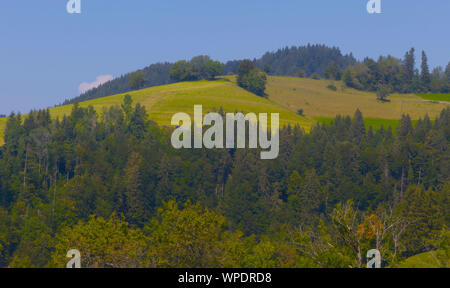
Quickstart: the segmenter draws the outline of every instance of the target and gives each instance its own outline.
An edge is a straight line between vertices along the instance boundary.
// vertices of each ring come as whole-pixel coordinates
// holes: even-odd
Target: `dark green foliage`
[[[143,71],[138,71],[130,74],[129,79],[129,83],[130,89],[135,90],[137,90],[143,87],[146,80]]]
[[[260,71],[252,61],[248,60],[243,60],[239,66],[237,70],[238,75],[237,82],[239,86],[259,96],[265,96],[265,90],[266,86],[267,78],[266,74]]]
[[[342,72],[336,63],[337,62],[331,61],[325,70],[325,72],[324,74],[326,79],[339,80],[341,80],[342,74]]]
[[[310,76],[310,78],[316,80],[320,80],[320,75],[317,73],[312,73]]]
[[[445,71],[444,80],[448,83],[446,84],[450,84],[450,61],[446,67]]]
[[[317,73],[322,76],[325,76],[325,71],[330,62],[334,62],[340,71],[350,65],[354,65],[356,61],[352,54],[347,55],[343,55],[339,49],[335,47],[328,47],[324,45],[308,45],[304,46],[294,47],[287,47],[274,52],[269,52],[256,61],[256,65],[262,70],[266,64],[270,67],[270,74],[275,75],[296,76],[300,68],[305,71],[306,75],[310,75],[313,73]]]
[[[424,51],[422,51],[422,58],[421,71],[420,78],[422,89],[424,92],[428,92],[430,90],[431,78],[430,72],[428,64],[428,59]]]
[[[410,51],[406,52],[403,63],[402,68],[403,81],[404,81],[406,87],[411,87],[414,80],[415,74],[415,57],[414,52],[415,54],[415,49],[411,47]]]
[[[142,262],[130,262],[126,265],[161,267],[189,263],[183,255],[192,255],[198,265],[218,267],[359,267],[363,264],[361,256],[370,248],[379,247],[388,264],[393,264],[405,257],[433,249],[448,224],[450,165],[450,109],[445,109],[434,122],[426,117],[413,126],[409,116],[404,116],[395,136],[390,128],[366,131],[362,114],[357,110],[353,118],[338,116],[330,125],[319,124],[307,134],[298,127],[286,127],[280,131],[280,156],[274,160],[259,160],[259,150],[248,149],[198,150],[174,150],[170,144],[170,130],[148,121],[148,115],[141,105],[132,103],[130,96],[125,96],[122,105],[105,109],[100,118],[93,109],[74,105],[71,115],[59,120],[51,120],[47,110],[31,112],[25,119],[19,115],[10,115],[5,133],[5,143],[0,149],[0,267],[43,267],[51,264],[52,255],[64,262],[66,247],[61,235],[73,236],[67,245],[82,241],[83,247],[94,249],[103,242],[95,240],[103,236],[88,227],[101,226],[102,231],[122,231],[116,240],[128,246],[108,244],[114,259],[122,259],[122,250],[134,251],[133,245],[147,245],[148,255],[126,255],[128,260],[138,257]],[[210,239],[196,223],[220,223],[220,227],[210,224],[206,227],[215,233]],[[380,222],[391,228],[376,237],[373,230]],[[171,200],[187,204],[185,210],[179,210]],[[190,226],[195,226],[195,235],[185,235]],[[251,60],[242,70],[253,71]],[[94,221],[95,216],[115,221]],[[79,240],[78,235],[89,235],[89,240]],[[200,258],[195,251],[209,254]],[[118,221],[115,215],[128,223]],[[132,233],[139,241],[129,237]],[[349,242],[350,236],[358,240]],[[165,262],[170,253],[170,262]]]
[[[386,102],[388,97],[390,93],[390,88],[385,85],[379,85],[376,92],[377,98],[379,101],[383,101]]]
[[[413,48],[405,54],[405,58],[402,61],[391,56],[381,57],[376,61],[367,57],[363,62],[359,62],[354,65],[347,68],[343,74],[342,79],[347,86],[357,89],[376,92],[380,90],[380,87],[389,87],[390,92],[403,93],[419,93],[431,91],[434,93],[447,93],[449,90],[449,82],[441,68],[437,67],[431,75],[427,57],[423,50],[422,55],[421,74],[415,68],[415,50]],[[379,95],[383,96],[384,92]]]
[[[183,60],[177,62],[173,65],[172,69],[169,74],[171,79],[176,82],[186,81],[190,81],[194,80],[191,74],[190,67],[187,61]]]
[[[326,87],[329,89],[333,91],[337,91],[337,87],[335,85],[331,84],[330,84]]]
[[[170,72],[170,78],[176,82],[185,81],[193,81],[205,79],[208,80],[213,80],[216,76],[224,74],[224,66],[221,62],[211,60],[209,56],[198,56],[193,58],[188,62],[183,60],[176,62]]]
[[[306,77],[306,73],[303,69],[299,69],[296,74],[295,76],[300,78],[304,78]]]
[[[371,59],[366,59],[362,62],[356,61],[352,54],[342,55],[338,48],[332,48],[321,45],[308,45],[306,46],[294,47],[281,49],[275,52],[269,52],[259,59],[255,60],[256,66],[267,74],[273,75],[305,77],[314,73],[336,80],[342,79],[349,87],[363,90],[376,91],[379,83],[390,86],[393,92],[407,93],[424,92],[418,72],[415,68],[415,52],[413,48],[405,54],[404,60],[400,60],[393,57],[382,57],[376,62]],[[188,81],[202,79],[213,79],[216,75],[236,74],[241,60],[228,61],[225,65],[218,62],[208,60],[205,68],[193,72],[188,62],[184,61],[177,62],[177,67],[173,68],[174,63],[161,63],[153,64],[141,70],[144,74],[145,81],[142,87],[148,87],[167,84],[177,81]],[[129,84],[131,73],[114,79],[98,87],[88,91],[73,99],[64,101],[64,105],[131,91]],[[443,75],[439,79],[431,77],[431,83],[425,86],[434,93],[448,93],[450,89],[450,62]],[[195,62],[204,63],[208,56],[198,56]]]

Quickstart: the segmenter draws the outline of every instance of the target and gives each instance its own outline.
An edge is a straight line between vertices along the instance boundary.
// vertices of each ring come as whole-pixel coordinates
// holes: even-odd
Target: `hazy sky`
[[[0,6],[0,114],[8,114],[12,111],[28,112],[31,108],[44,108],[77,96],[81,89],[89,89],[95,81],[103,81],[157,62],[186,59],[203,53],[222,61],[236,59],[260,57],[265,51],[272,51],[285,46],[312,44],[317,43],[340,47],[343,53],[353,52],[359,60],[365,56],[376,57],[389,54],[400,58],[411,47],[427,52],[431,66],[446,65],[450,60],[450,0],[381,0],[383,13],[378,15],[369,15],[366,10],[367,0],[227,0],[82,0],[82,15],[71,15],[66,12],[66,0],[2,0]]]

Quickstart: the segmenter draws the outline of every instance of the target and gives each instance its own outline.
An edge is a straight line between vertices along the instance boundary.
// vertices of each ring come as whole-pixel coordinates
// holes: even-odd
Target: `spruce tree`
[[[366,136],[366,130],[361,111],[357,109],[354,115],[354,118],[352,122],[352,128],[351,126],[352,134],[353,138],[356,143],[360,143],[362,139]]]
[[[422,56],[421,73],[420,77],[422,88],[424,91],[428,92],[430,89],[431,77],[429,69],[427,57],[424,51],[422,51]]]
[[[403,76],[406,86],[407,86],[405,90],[408,91],[411,89],[411,85],[414,79],[415,69],[415,54],[414,56],[415,50],[416,49],[412,48],[407,52],[406,51],[405,58],[403,64]]]

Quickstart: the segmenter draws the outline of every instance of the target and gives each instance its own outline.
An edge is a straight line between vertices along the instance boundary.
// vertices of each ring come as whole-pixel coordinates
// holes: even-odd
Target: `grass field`
[[[93,106],[96,111],[101,114],[104,107],[108,107],[121,104],[125,94],[129,94],[132,96],[134,103],[140,103],[146,107],[151,119],[162,125],[170,126],[171,119],[174,114],[180,112],[184,112],[193,115],[194,105],[199,104],[203,105],[203,112],[206,113],[213,111],[214,109],[219,110],[221,106],[224,112],[229,112],[233,113],[237,111],[246,113],[250,112],[257,113],[280,113],[280,125],[297,124],[304,127],[308,132],[314,120],[303,117],[268,100],[257,96],[244,90],[227,80],[210,81],[186,82],[149,88],[117,95],[110,96],[80,103],[81,107]],[[50,109],[51,117],[55,118],[70,114],[73,105],[67,105]],[[2,144],[6,119],[0,119],[0,144]]]
[[[374,93],[360,91],[343,86],[342,82],[323,80],[316,80],[291,77],[269,77],[268,83],[266,91],[272,101],[294,112],[303,109],[305,116],[310,118],[319,117],[323,117],[334,118],[337,114],[353,116],[355,111],[359,108],[363,114],[364,118],[383,119],[399,120],[403,114],[409,114],[412,119],[416,120],[427,114],[432,118],[438,116],[446,104],[439,104],[427,102],[417,95],[409,94],[394,94],[389,96],[390,102],[378,102]],[[326,87],[331,83],[337,87],[338,91],[332,91]]]
[[[423,253],[409,258],[404,261],[397,266],[399,268],[444,268],[440,266],[446,265],[444,264],[446,263],[440,263],[440,258],[443,258],[441,257],[436,257],[439,256],[443,256],[443,252],[441,251],[433,251],[431,252]]]
[[[422,99],[434,101],[441,101],[450,102],[450,93],[430,94],[432,93],[428,94],[418,94],[418,96],[422,98]]]
[[[203,113],[222,107],[225,112],[233,112],[237,111],[241,112],[268,113],[280,113],[280,122],[282,125],[291,124],[298,124],[308,129],[312,123],[312,120],[298,115],[273,103],[266,99],[259,97],[240,88],[228,81],[224,80],[218,80],[216,81],[209,81],[187,82],[155,87],[97,99],[80,103],[81,107],[93,106],[96,111],[101,113],[103,107],[107,107],[121,104],[125,94],[131,95],[134,103],[140,103],[146,107],[150,115],[150,119],[155,120],[158,124],[170,126],[171,119],[174,114],[179,112],[183,112],[193,115],[194,105],[199,104],[203,105]],[[68,105],[50,109],[52,118],[61,117],[70,113],[73,105]]]
[[[6,127],[7,118],[0,118],[0,145],[3,145],[4,131]]]
[[[375,130],[379,130],[382,126],[386,129],[391,126],[394,133],[395,133],[400,124],[400,120],[387,119],[375,118],[364,118],[364,122],[367,130],[371,125],[374,131]],[[328,124],[332,123],[335,119],[336,118],[326,117],[314,117],[314,119],[318,122]],[[417,121],[418,120],[413,120],[413,126]]]
[[[235,83],[235,76],[226,76],[216,81],[209,81],[187,82],[149,88],[132,92],[97,99],[80,103],[81,107],[93,106],[100,115],[103,108],[122,104],[124,94],[130,94],[136,104],[138,102],[146,106],[151,118],[159,124],[169,126],[173,114],[184,111],[192,116],[194,104],[202,104],[204,114],[220,107],[226,112],[280,113],[280,125],[293,124],[298,124],[308,131],[312,125],[318,121],[328,123],[337,115],[353,116],[356,109],[360,109],[366,121],[366,125],[377,129],[382,125],[386,127],[391,126],[395,129],[402,114],[409,114],[414,121],[427,114],[433,119],[448,105],[444,103],[435,103],[424,101],[423,97],[411,94],[394,94],[389,96],[390,102],[384,103],[377,101],[374,93],[364,92],[345,87],[341,82],[325,80],[317,80],[289,77],[268,77],[267,90],[267,98],[261,98],[238,87]],[[52,118],[61,118],[71,112],[72,105],[50,108]],[[2,144],[6,119],[0,119],[0,145]],[[326,87],[331,83],[339,89],[335,92]],[[304,118],[297,114],[298,109],[304,109]],[[449,94],[436,94],[445,96],[435,96],[442,98]]]

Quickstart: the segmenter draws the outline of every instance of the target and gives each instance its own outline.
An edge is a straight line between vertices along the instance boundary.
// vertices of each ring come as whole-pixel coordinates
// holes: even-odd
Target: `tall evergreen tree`
[[[429,69],[427,55],[426,57],[425,51],[422,51],[422,56],[421,73],[420,77],[422,88],[425,91],[429,91],[430,89],[431,78],[430,71]]]
[[[445,75],[444,77],[447,82],[447,83],[449,86],[450,88],[450,61],[446,67],[445,71]]]
[[[366,130],[361,111],[357,109],[354,115],[354,118],[352,122],[352,125],[351,129],[353,138],[354,139],[356,143],[360,143],[362,139],[364,139],[366,135]]]
[[[144,215],[144,199],[142,191],[142,187],[140,169],[139,165],[142,161],[142,157],[136,152],[132,152],[129,157],[128,162],[124,170],[124,177],[123,181],[125,194],[126,210],[126,216],[129,223],[134,224],[138,224],[142,223]]]
[[[412,83],[414,79],[415,69],[415,50],[416,49],[412,48],[407,52],[406,51],[405,57],[403,63],[403,79],[405,82],[405,86],[410,86]]]

